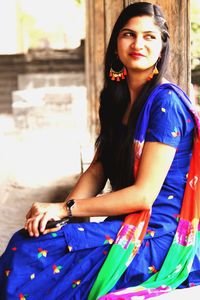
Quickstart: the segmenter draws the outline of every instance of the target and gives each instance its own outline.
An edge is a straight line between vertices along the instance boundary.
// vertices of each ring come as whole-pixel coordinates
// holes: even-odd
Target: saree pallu
[[[135,147],[136,161],[134,167],[134,171],[136,176],[138,168],[147,129],[151,106],[157,93],[166,88],[171,88],[180,98],[192,113],[196,124],[192,157],[180,214],[178,217],[178,226],[171,246],[159,271],[143,283],[138,286],[131,287],[108,293],[119,279],[133,260],[138,252],[146,231],[150,217],[150,211],[143,211],[136,214],[131,214],[126,217],[120,229],[116,239],[110,251],[108,256],[101,269],[89,295],[88,300],[92,300],[96,299],[105,300],[119,299],[122,300],[145,299],[152,298],[171,291],[177,288],[188,277],[197,249],[200,243],[200,148],[200,123],[199,118],[190,101],[186,94],[177,86],[173,84],[162,84],[155,89],[149,97],[139,117],[136,129],[136,134],[134,142]]]

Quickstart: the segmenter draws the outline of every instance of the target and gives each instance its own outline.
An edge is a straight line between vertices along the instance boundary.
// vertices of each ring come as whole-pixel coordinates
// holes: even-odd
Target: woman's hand
[[[28,230],[30,236],[33,236],[38,237],[40,233],[45,234],[51,232],[56,231],[60,229],[60,227],[51,229],[44,230],[48,221],[53,220],[58,220],[66,216],[66,211],[65,204],[63,203],[45,203],[35,202],[27,214],[26,217],[25,229]]]

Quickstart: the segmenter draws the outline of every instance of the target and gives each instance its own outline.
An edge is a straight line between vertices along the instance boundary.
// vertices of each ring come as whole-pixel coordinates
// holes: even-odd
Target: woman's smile
[[[138,52],[130,52],[129,54],[132,58],[137,59],[139,59],[145,57],[147,56],[143,54]]]

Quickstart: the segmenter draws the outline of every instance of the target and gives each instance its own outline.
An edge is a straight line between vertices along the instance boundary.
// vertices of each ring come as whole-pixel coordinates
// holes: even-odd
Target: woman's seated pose
[[[25,228],[15,233],[0,260],[0,300],[24,299],[31,300],[47,300],[146,299],[179,288],[200,285],[200,228],[199,224],[200,210],[199,206],[200,200],[199,176],[200,170],[199,144],[200,124],[199,119],[186,94],[176,85],[166,80],[169,51],[169,34],[167,24],[159,7],[148,2],[139,2],[128,5],[121,13],[114,26],[105,56],[104,85],[100,95],[99,117],[100,121],[100,131],[96,141],[96,149],[94,158],[89,167],[80,177],[76,185],[63,203],[34,203],[26,216]],[[106,221],[98,222],[75,223],[71,222],[57,228],[46,228],[47,222],[66,218],[104,216]],[[108,179],[113,190],[99,196]]]

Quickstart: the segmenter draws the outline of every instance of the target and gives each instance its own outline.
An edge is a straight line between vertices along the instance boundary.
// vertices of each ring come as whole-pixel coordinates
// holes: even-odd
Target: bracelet
[[[73,217],[72,212],[72,208],[75,204],[75,200],[73,199],[71,199],[67,201],[66,206],[68,214],[68,218],[71,219]]]

